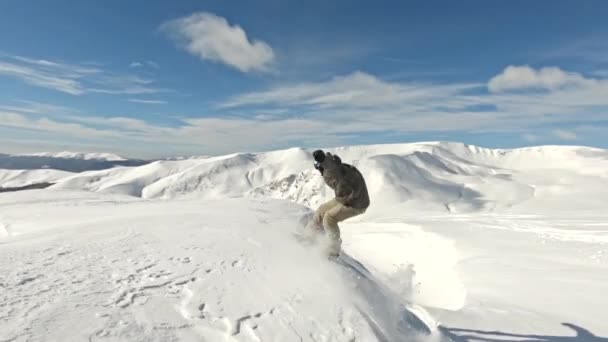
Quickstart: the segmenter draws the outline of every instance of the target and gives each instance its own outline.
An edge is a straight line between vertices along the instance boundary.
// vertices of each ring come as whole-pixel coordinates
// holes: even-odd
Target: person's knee
[[[313,221],[317,226],[321,226],[323,223],[324,216],[325,216],[323,212],[315,212],[313,219]]]
[[[338,227],[337,225],[338,221],[334,216],[328,213],[324,215],[322,220],[324,225],[326,229],[334,229]]]

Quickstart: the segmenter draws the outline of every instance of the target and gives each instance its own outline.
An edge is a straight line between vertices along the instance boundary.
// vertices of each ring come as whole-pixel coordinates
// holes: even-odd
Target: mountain
[[[133,159],[125,159],[117,155],[105,153],[85,153],[61,152],[59,153],[39,153],[18,155],[4,154],[0,154],[0,170],[25,170],[48,169],[58,170],[70,172],[81,172],[89,170],[99,170],[106,169],[118,166],[140,166],[148,163],[150,161]]]
[[[540,210],[548,206],[561,206],[564,200],[586,208],[602,206],[592,197],[605,194],[608,174],[608,151],[587,147],[547,146],[505,150],[489,149],[457,143],[430,142],[426,143],[345,147],[327,150],[341,156],[343,161],[354,164],[365,176],[373,204],[371,211],[378,212],[397,206],[404,208],[460,212],[506,210],[518,210],[525,201],[528,209]],[[249,153],[171,161],[156,161],[139,167],[125,167],[79,173],[60,180],[54,187],[64,189],[81,189],[98,192],[130,195],[150,199],[194,198],[207,199],[238,197],[266,197],[289,200],[314,207],[326,200],[332,195],[312,165],[313,161],[309,151],[298,148],[262,153]]]
[[[127,159],[115,154],[107,153],[92,153],[76,152],[64,151],[55,153],[47,152],[24,154],[12,155],[10,156],[17,157],[21,156],[24,157],[42,157],[62,159],[76,159],[89,160],[112,161],[123,161],[127,160]]]
[[[72,175],[73,173],[64,171],[48,169],[36,169],[34,170],[0,170],[0,189],[7,188],[18,188],[30,186],[37,184],[48,183],[46,184],[54,183],[58,180]]]
[[[271,152],[157,161],[139,166],[124,166],[74,173],[50,170],[2,171],[4,184],[21,185],[36,181],[54,180],[55,186],[39,190],[0,193],[0,341],[48,340],[53,341],[410,341],[603,341],[608,334],[604,311],[608,303],[608,215],[604,207],[608,199],[608,152],[588,147],[548,146],[506,150],[488,149],[456,143],[429,143],[344,147],[329,150],[358,167],[366,177],[373,203],[366,213],[341,223],[342,259],[330,263],[323,255],[323,244],[303,245],[294,238],[314,207],[332,195],[313,166],[309,150],[296,149]]]

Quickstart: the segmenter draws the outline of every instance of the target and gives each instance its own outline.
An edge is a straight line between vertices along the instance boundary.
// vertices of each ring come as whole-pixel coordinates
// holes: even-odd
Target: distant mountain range
[[[141,166],[150,162],[146,160],[126,159],[113,154],[99,153],[84,153],[63,152],[59,153],[43,153],[16,155],[8,154],[0,154],[0,169],[17,170],[49,169],[73,172],[81,172],[91,170],[101,170],[118,166]]]
[[[460,143],[426,142],[425,143],[357,146],[328,149],[342,157],[342,161],[356,165],[365,176],[373,205],[372,211],[385,210],[397,206],[419,209],[456,212],[531,209],[558,206],[593,208],[601,206],[594,198],[608,192],[608,151],[589,147],[565,146],[544,146],[505,150],[489,149]],[[298,147],[285,150],[260,153],[244,153],[215,157],[149,161],[118,158],[94,159],[75,153],[73,158],[58,157],[45,154],[25,156],[0,155],[0,169],[14,169],[0,171],[0,187],[21,187],[39,183],[53,183],[51,189],[65,189],[122,194],[136,197],[169,199],[182,197],[208,199],[235,197],[257,197],[287,199],[313,208],[333,195],[313,166],[311,152]]]

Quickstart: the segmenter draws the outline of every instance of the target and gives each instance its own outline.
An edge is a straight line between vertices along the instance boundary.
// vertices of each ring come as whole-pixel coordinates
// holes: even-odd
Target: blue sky
[[[493,147],[512,147],[547,144],[608,146],[608,11],[607,1],[281,1],[277,0],[240,2],[224,1],[28,1],[6,0],[0,7],[0,152],[13,153],[62,150],[115,152],[129,156],[150,157],[270,150],[294,146],[315,147],[358,144],[448,140]]]

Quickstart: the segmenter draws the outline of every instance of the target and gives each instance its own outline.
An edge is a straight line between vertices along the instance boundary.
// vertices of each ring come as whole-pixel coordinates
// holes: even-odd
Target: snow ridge
[[[603,150],[584,147],[550,146],[505,150],[489,149],[457,143],[431,142],[412,144],[355,146],[328,149],[340,155],[343,161],[356,165],[365,176],[373,203],[378,204],[377,208],[397,206],[455,212],[488,211],[516,208],[523,202],[556,201],[556,197],[573,195],[558,189],[566,183],[583,183],[585,192],[602,193],[605,188],[593,185],[605,184],[608,177],[608,161]],[[144,166],[85,172],[61,179],[55,187],[63,189],[83,189],[91,191],[123,194],[151,199],[192,198],[207,199],[241,197],[268,197],[289,200],[312,207],[321,203],[332,195],[324,185],[320,176],[312,167],[313,162],[309,151],[299,148],[287,150],[253,154],[249,153],[184,160],[158,161]],[[558,173],[559,177],[546,177]]]
[[[95,160],[112,161],[123,161],[127,160],[127,159],[118,155],[110,153],[96,153],[76,152],[65,151],[56,153],[50,152],[31,153],[25,154],[14,154],[10,156],[23,156],[44,157],[70,159]]]

